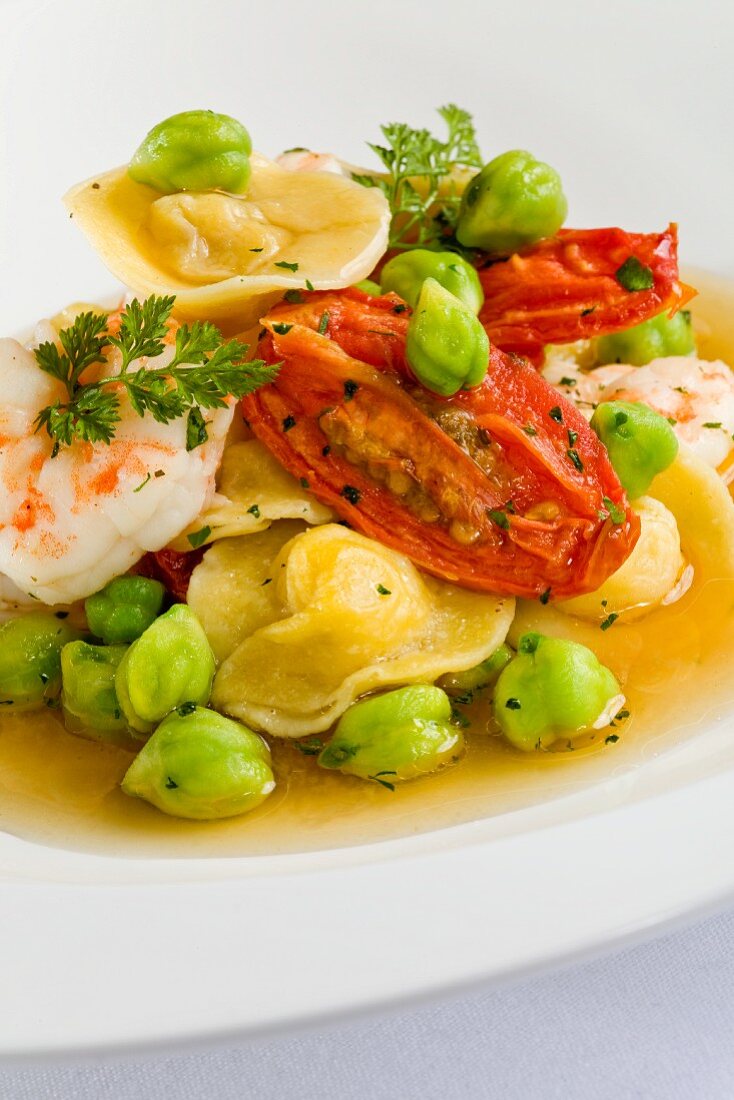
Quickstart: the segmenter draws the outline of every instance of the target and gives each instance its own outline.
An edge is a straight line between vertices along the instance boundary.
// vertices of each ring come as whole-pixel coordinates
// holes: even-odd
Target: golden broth
[[[512,811],[567,794],[636,766],[695,733],[698,726],[725,718],[734,709],[734,684],[729,683],[729,656],[734,646],[734,577],[716,575],[715,562],[697,562],[694,547],[683,551],[707,571],[707,580],[697,568],[693,586],[680,601],[631,624],[620,622],[605,632],[536,604],[519,606],[521,626],[578,635],[623,679],[630,717],[597,734],[560,747],[562,751],[522,754],[509,747],[490,725],[486,696],[462,709],[468,721],[466,754],[458,765],[444,773],[388,790],[379,785],[324,771],[289,742],[274,743],[273,752],[278,788],[262,807],[248,816],[215,823],[192,823],[166,817],[147,804],[123,795],[118,784],[132,757],[124,750],[69,735],[54,712],[0,715],[0,827],[9,833],[50,845],[129,856],[225,856],[302,851],[364,843],[421,832]],[[701,355],[734,360],[734,288],[730,284],[698,272],[690,279],[704,291],[694,304]]]

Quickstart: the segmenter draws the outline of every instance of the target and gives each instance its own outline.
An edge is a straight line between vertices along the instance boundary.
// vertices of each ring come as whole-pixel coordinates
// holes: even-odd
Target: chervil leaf
[[[64,352],[63,356],[55,343],[49,342],[42,343],[34,352],[37,363],[42,370],[63,382],[70,397],[84,370],[93,364],[105,360],[101,350],[108,341],[104,334],[107,326],[107,314],[89,311],[78,315],[72,325],[60,332],[59,339]]]
[[[66,384],[69,399],[43,408],[36,419],[36,430],[44,429],[54,441],[54,453],[77,440],[110,443],[120,418],[121,386],[134,412],[141,417],[149,415],[163,425],[187,415],[186,448],[191,449],[207,441],[206,426],[200,409],[225,407],[231,398],[239,399],[274,379],[279,368],[258,360],[246,361],[248,346],[235,339],[224,342],[218,329],[208,321],[181,325],[176,331],[174,353],[168,364],[154,362],[163,354],[174,297],[152,297],[142,303],[134,299],[122,312],[118,335],[110,336],[106,331],[108,319],[104,314],[84,314],[58,336],[64,352],[63,356],[52,342],[42,345],[35,354],[39,367]],[[80,377],[90,363],[105,360],[101,350],[107,343],[119,349],[121,356],[120,374],[86,383]]]
[[[107,342],[119,349],[122,355],[121,373],[125,373],[131,362],[143,356],[154,358],[161,354],[164,348],[163,342],[168,330],[167,322],[170,316],[175,300],[174,296],[157,296],[153,295],[142,303],[136,298],[126,306],[122,312],[118,336],[110,336]]]
[[[368,143],[386,170],[387,179],[354,172],[351,178],[365,186],[380,188],[388,200],[392,213],[389,248],[406,249],[439,243],[460,250],[451,233],[456,223],[460,201],[457,190],[444,182],[443,193],[439,196],[440,185],[457,165],[481,168],[481,157],[477,144],[471,114],[453,104],[439,108],[439,113],[449,129],[447,139],[443,141],[426,129],[414,129],[405,123],[389,123],[380,127],[387,144]]]

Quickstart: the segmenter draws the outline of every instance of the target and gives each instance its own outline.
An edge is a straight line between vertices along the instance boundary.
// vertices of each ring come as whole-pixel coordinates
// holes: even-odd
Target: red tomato
[[[628,328],[667,310],[672,314],[694,295],[695,291],[678,280],[677,227],[673,224],[662,234],[632,234],[618,228],[586,230],[561,230],[555,237],[543,240],[506,260],[493,262],[478,271],[486,299],[479,316],[492,342],[505,350],[523,354],[535,361],[542,360],[543,344],[566,343]],[[653,283],[651,289],[629,290],[618,279],[619,268],[632,257],[649,270]]]
[[[138,574],[158,580],[163,583],[175,601],[185,601],[192,572],[202,559],[205,550],[199,549],[184,553],[169,549],[164,549],[157,552],[146,553],[133,570]]]
[[[289,472],[308,483],[309,490],[357,530],[409,556],[421,569],[469,588],[521,596],[566,597],[594,590],[629,556],[639,534],[639,521],[630,509],[603,447],[581,414],[526,363],[493,347],[487,379],[481,386],[444,400],[426,392],[411,376],[405,360],[405,333],[410,312],[394,294],[377,299],[353,290],[309,294],[301,305],[280,305],[267,316],[258,354],[267,361],[282,363],[277,380],[243,400],[244,414],[254,433]]]

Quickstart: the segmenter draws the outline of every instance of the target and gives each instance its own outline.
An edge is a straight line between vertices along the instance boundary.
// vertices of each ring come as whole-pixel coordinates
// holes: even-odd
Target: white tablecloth
[[[228,1048],[126,1061],[105,1060],[92,1065],[56,1064],[0,1069],[1,1100],[243,1100],[464,1100],[731,1100],[734,1090],[734,910],[687,929],[597,960],[528,979],[517,985],[478,992],[401,1012],[350,1022],[307,1034],[287,1035]]]

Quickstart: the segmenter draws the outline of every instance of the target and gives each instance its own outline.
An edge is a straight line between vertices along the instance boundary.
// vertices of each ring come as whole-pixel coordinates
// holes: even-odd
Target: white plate
[[[610,944],[734,896],[734,775],[730,723],[703,724],[696,740],[571,796],[455,828],[375,845],[298,855],[221,859],[117,859],[51,849],[0,834],[2,913],[0,945],[0,1052],[6,1055],[128,1046],[225,1036],[291,1024],[510,975]],[[97,2],[3,3],[3,121],[0,331],[10,332],[76,298],[98,298],[115,286],[63,213],[58,196],[74,181],[126,158],[150,124],[176,110],[204,105],[245,119],[263,152],[298,144],[335,149],[352,161],[363,159],[363,138],[377,139],[376,122],[393,118],[431,123],[433,106],[452,99],[474,109],[485,150],[527,146],[561,168],[571,200],[570,223],[652,229],[678,218],[686,259],[734,275],[729,193],[734,171],[732,145],[719,132],[717,104],[731,103],[734,89],[728,58],[709,47],[731,38],[732,15],[717,4],[699,4],[683,35],[667,3],[639,5],[623,0],[601,11],[579,3],[495,5],[454,1],[452,5],[375,0],[369,5],[306,4]]]

